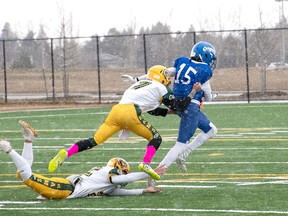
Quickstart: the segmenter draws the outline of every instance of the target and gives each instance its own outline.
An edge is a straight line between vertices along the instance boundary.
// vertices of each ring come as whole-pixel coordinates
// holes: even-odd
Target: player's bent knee
[[[209,124],[211,128],[208,132],[207,134],[210,138],[214,138],[212,137],[216,136],[217,132],[217,129],[215,125],[211,122],[209,123],[211,124]]]
[[[88,138],[90,139],[82,140],[79,141],[75,144],[77,145],[79,149],[78,151],[80,152],[85,150],[90,149],[97,145],[97,144],[93,138]]]
[[[155,137],[147,144],[152,146],[157,150],[159,148],[162,142],[162,137],[160,136],[156,136],[158,137]]]

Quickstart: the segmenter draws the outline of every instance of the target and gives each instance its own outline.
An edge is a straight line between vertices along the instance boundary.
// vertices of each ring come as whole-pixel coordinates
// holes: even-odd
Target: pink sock
[[[73,145],[68,149],[67,148],[68,158],[73,155],[78,153],[79,147],[78,149],[78,145],[75,144]]]
[[[149,164],[150,164],[152,159],[156,153],[157,151],[154,146],[147,146],[146,148],[146,152],[142,161],[143,162]]]

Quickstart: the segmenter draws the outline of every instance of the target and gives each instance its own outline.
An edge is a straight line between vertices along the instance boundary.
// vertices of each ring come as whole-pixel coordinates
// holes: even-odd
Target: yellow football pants
[[[141,114],[141,110],[136,106],[132,104],[118,104],[113,106],[110,112],[104,122],[94,134],[94,140],[98,145],[106,141],[110,137],[114,134],[122,129],[128,130],[144,138],[149,141],[154,137],[161,136],[158,132],[149,122],[145,120]]]
[[[48,178],[38,174],[32,174],[32,176],[28,179],[24,181],[24,184],[31,188],[32,190],[46,198],[51,199],[65,199],[73,192],[74,188],[70,182],[67,179],[63,178]],[[19,172],[17,172],[17,176],[21,179],[21,176]]]

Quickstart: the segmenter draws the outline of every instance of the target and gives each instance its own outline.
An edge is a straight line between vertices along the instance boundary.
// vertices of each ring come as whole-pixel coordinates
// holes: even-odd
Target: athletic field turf
[[[22,184],[15,176],[16,168],[7,155],[0,153],[0,215],[19,215],[24,216],[39,215],[52,216],[97,215],[106,216],[163,215],[167,216],[178,215],[216,216],[229,215],[288,215],[287,195],[288,187],[288,103],[267,103],[257,104],[206,104],[203,110],[218,128],[217,136],[200,147],[188,159],[188,173],[181,173],[174,163],[168,171],[156,185],[164,189],[162,193],[156,194],[147,194],[140,196],[86,198],[71,200],[53,200],[39,201],[33,191]],[[74,173],[84,173],[92,167],[105,165],[111,157],[123,157],[129,162],[133,171],[137,171],[137,166],[143,156],[147,142],[141,138],[131,133],[129,140],[119,141],[116,134],[103,145],[71,157],[53,174],[48,173],[47,167],[50,160],[60,149],[67,148],[76,141],[90,137],[105,118],[111,107],[95,108],[6,112],[0,113],[0,136],[9,140],[17,151],[21,153],[23,140],[18,121],[22,119],[29,123],[40,132],[40,136],[34,142],[34,158],[33,171],[44,175],[64,177]],[[152,167],[156,167],[170,148],[174,145],[177,136],[179,120],[178,116],[156,117],[145,114],[144,116],[158,129],[164,139],[161,146],[153,160]],[[141,181],[127,185],[128,188],[146,188],[146,181]]]

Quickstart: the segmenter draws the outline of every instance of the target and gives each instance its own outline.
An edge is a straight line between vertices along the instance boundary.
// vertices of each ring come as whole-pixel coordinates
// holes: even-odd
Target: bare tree
[[[257,49],[254,50],[257,52],[259,58],[258,61],[260,72],[260,78],[261,82],[260,91],[263,95],[266,91],[266,69],[268,56],[270,56],[272,52],[273,52],[276,45],[277,38],[280,36],[274,33],[274,31],[262,30],[257,30],[259,31],[255,31],[254,37],[254,41],[253,43]],[[265,25],[262,20],[262,12],[259,6],[259,16],[261,27],[259,27],[264,29]]]
[[[73,28],[72,15],[71,13],[69,19],[66,19],[64,7],[62,6],[63,7],[59,7],[60,23],[60,38],[59,42],[60,58],[59,60],[61,61],[60,66],[62,70],[63,89],[64,97],[68,97],[69,95],[69,73],[68,68],[74,66],[76,66],[79,62],[79,47],[75,39],[73,39]]]

